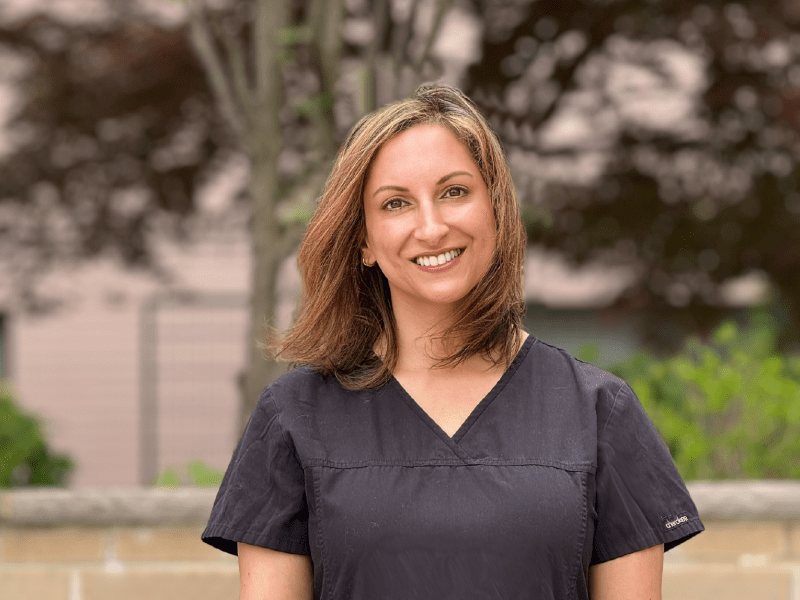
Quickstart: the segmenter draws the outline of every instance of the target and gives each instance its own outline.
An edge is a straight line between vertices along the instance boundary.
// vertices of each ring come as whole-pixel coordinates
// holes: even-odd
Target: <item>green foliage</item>
[[[35,418],[22,412],[15,402],[10,393],[0,382],[0,488],[23,486],[63,485],[74,464],[68,457],[51,453],[43,438],[39,424]]]
[[[663,360],[642,352],[626,362],[613,366],[610,370],[625,379],[635,391],[669,448],[683,477],[688,479],[755,478],[800,478],[800,356],[784,356],[776,350],[777,326],[768,315],[756,315],[748,327],[741,328],[732,322],[725,322],[716,329],[707,343],[692,337],[677,356]]]
[[[159,487],[177,487],[182,485],[205,486],[220,486],[224,473],[216,470],[210,467],[201,461],[192,461],[184,469],[178,469],[173,467],[169,467],[163,471],[156,481],[155,485]]]
[[[583,346],[578,353],[577,358],[588,363],[595,364],[599,363],[600,350],[597,344],[591,343]]]

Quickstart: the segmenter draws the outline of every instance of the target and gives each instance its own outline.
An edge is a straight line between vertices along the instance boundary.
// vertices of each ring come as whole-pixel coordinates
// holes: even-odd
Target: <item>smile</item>
[[[463,249],[457,249],[437,255],[425,256],[418,257],[413,261],[420,266],[439,266],[447,263],[458,257],[463,251]]]

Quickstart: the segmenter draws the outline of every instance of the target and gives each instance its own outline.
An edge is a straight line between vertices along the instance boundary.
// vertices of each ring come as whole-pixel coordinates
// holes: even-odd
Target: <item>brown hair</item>
[[[523,310],[523,270],[526,241],[513,182],[500,142],[474,104],[461,91],[442,85],[422,85],[410,98],[390,104],[362,118],[352,129],[339,152],[317,208],[309,224],[299,250],[298,264],[303,283],[303,295],[298,315],[286,335],[270,344],[276,358],[310,366],[327,376],[334,375],[346,389],[378,388],[388,382],[397,361],[397,341],[388,283],[378,266],[363,267],[361,250],[366,236],[362,195],[371,163],[382,145],[401,132],[420,124],[437,124],[447,127],[467,146],[489,190],[497,229],[496,246],[490,267],[476,286],[459,302],[453,323],[442,336],[464,341],[459,351],[438,361],[437,366],[453,366],[476,354],[482,354],[496,364],[510,364],[518,350]],[[374,345],[382,334],[385,352],[380,360],[373,351]]]

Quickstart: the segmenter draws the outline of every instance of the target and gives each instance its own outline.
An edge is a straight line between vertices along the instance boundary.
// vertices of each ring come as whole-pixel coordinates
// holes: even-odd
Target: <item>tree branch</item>
[[[240,111],[237,106],[232,89],[224,68],[222,60],[214,44],[212,35],[201,5],[203,0],[187,0],[191,40],[194,48],[203,66],[215,97],[222,113],[237,135],[241,136],[245,130],[244,122]]]
[[[367,47],[364,67],[362,107],[365,114],[371,112],[376,108],[377,100],[377,62],[378,48],[384,35],[389,16],[388,0],[376,0],[373,4],[374,8],[374,17],[373,21],[374,29],[374,34],[372,39]]]
[[[282,232],[278,241],[279,254],[283,259],[296,250],[302,239],[306,229],[307,225],[306,223],[293,223],[285,228]]]
[[[323,92],[333,93],[333,85],[338,78],[343,40],[341,28],[344,14],[344,5],[343,0],[314,0],[317,21],[313,23],[314,31],[312,42],[318,49],[321,66],[327,81],[323,81]]]
[[[254,62],[254,86],[258,103],[271,103],[275,106],[279,105],[281,86],[278,64],[281,50],[279,38],[281,31],[287,27],[289,14],[288,8],[291,3],[287,0],[256,0],[256,12],[253,24],[253,47],[255,51]]]
[[[240,39],[234,32],[222,26],[215,28],[218,37],[221,41],[225,48],[227,56],[227,63],[230,70],[231,84],[233,90],[239,102],[245,113],[248,113],[247,108],[252,105],[253,97],[247,72],[247,63],[244,49]]]
[[[420,75],[425,63],[429,58],[434,43],[437,37],[443,23],[445,15],[453,3],[453,0],[438,0],[436,12],[433,24],[425,41],[425,45],[422,52],[414,66],[414,70]]]
[[[336,152],[335,131],[335,123],[333,117],[333,103],[336,93],[336,86],[339,76],[341,54],[343,43],[341,28],[344,11],[343,0],[313,0],[310,13],[310,42],[314,52],[319,71],[321,102],[313,114],[319,147],[323,156],[331,156]]]
[[[399,77],[402,67],[405,63],[408,55],[408,43],[412,36],[413,23],[419,8],[420,0],[413,0],[409,12],[407,19],[402,23],[400,27],[396,28],[393,33],[391,45],[393,68],[396,77]]]

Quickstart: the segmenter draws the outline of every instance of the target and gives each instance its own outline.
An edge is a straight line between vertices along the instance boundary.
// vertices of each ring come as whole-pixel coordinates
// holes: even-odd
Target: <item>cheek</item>
[[[364,246],[375,258],[389,254],[393,244],[393,232],[391,227],[387,227],[386,223],[384,223],[379,220],[376,222],[369,223],[365,231],[364,240]]]
[[[367,213],[364,218],[364,225],[362,235],[363,244],[366,246],[374,246],[376,241],[380,240],[379,224],[373,216]]]
[[[490,204],[485,210],[482,216],[482,221],[485,225],[484,226],[485,235],[484,236],[487,242],[491,244],[494,249],[498,235],[497,224],[492,206]]]

